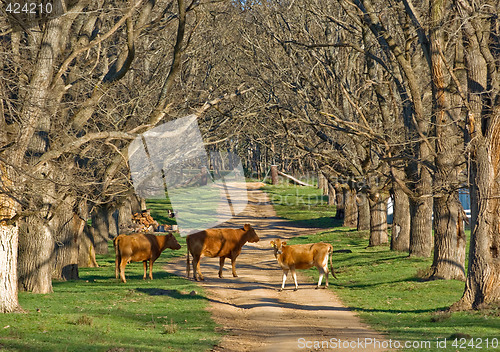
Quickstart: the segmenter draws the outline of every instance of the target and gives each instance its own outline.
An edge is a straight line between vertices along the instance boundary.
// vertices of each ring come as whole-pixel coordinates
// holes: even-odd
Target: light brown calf
[[[328,257],[333,251],[333,246],[330,244],[322,242],[311,244],[287,245],[286,241],[282,241],[278,239],[270,242],[274,249],[274,254],[283,271],[283,279],[280,291],[284,289],[288,272],[291,271],[292,273],[295,285],[295,290],[298,289],[296,274],[296,269],[307,269],[315,266],[319,272],[319,280],[316,288],[320,287],[324,275],[326,275],[326,280],[325,287],[328,287]],[[330,255],[330,268],[333,276],[336,278],[332,264],[332,258]]]
[[[220,257],[220,262],[219,277],[222,278],[222,271],[225,259],[230,257],[232,265],[232,273],[234,277],[237,277],[235,266],[236,259],[241,252],[242,246],[247,242],[258,242],[259,238],[255,231],[249,224],[245,224],[243,229],[219,228],[221,229],[209,229],[192,234],[186,237],[187,247],[187,254],[186,269],[187,277],[190,277],[190,268],[189,253],[193,256],[193,273],[195,281],[199,279],[205,280],[200,270],[200,260],[202,256],[211,257]]]
[[[173,234],[161,235],[157,236],[150,233],[135,233],[130,235],[120,235],[115,238],[113,242],[115,249],[115,275],[117,279],[120,276],[122,282],[126,282],[124,271],[126,265],[131,262],[136,262],[143,261],[144,273],[143,279],[146,279],[147,263],[149,260],[149,277],[152,281],[152,270],[154,262],[166,248],[177,250],[182,248]]]

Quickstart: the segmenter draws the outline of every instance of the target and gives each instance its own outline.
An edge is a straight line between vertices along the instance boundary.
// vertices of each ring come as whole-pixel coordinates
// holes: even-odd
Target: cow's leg
[[[204,277],[202,273],[201,274],[200,266],[201,256],[193,256],[193,268],[195,276],[195,280],[197,281],[196,273],[197,274],[200,280],[204,280]]]
[[[125,275],[124,273],[125,267],[127,263],[127,260],[122,257],[121,260],[119,269],[121,281],[124,283],[126,283]]]
[[[283,269],[283,274],[282,285],[279,291],[282,291],[284,289],[287,276],[289,270],[287,270]]]
[[[322,267],[318,268],[319,274],[319,278],[318,283],[316,289],[320,288],[321,286],[322,281],[324,274],[325,273],[324,268],[320,268]]]
[[[149,262],[149,276],[150,280],[153,280],[153,274],[152,276],[153,266],[154,260],[152,257]]]
[[[238,277],[237,273],[236,272],[236,266],[235,268],[236,261],[236,257],[232,257],[231,259],[232,269],[232,273],[233,277]]]
[[[225,260],[225,257],[220,257],[219,263],[220,263],[219,273],[218,274],[219,278],[222,278],[223,277],[223,273],[222,273]]]
[[[144,260],[143,263],[144,274],[143,275],[143,280],[146,280],[147,268],[147,260]]]
[[[116,253],[115,262],[115,278],[118,279],[120,274],[120,268],[119,270],[120,263],[120,259],[121,259],[118,254],[118,252]]]
[[[297,291],[298,289],[297,278],[295,269],[291,269],[295,285],[295,287],[294,291]]]
[[[329,284],[328,280],[329,272],[328,267],[329,266],[325,265],[325,288],[328,288]]]

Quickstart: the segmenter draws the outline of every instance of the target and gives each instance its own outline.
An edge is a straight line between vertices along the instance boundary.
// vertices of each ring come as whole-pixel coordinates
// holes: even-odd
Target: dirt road
[[[299,291],[293,291],[293,278],[289,277],[284,291],[278,291],[281,285],[282,272],[277,263],[270,245],[270,240],[276,238],[288,238],[308,232],[313,233],[319,229],[301,229],[289,227],[286,220],[278,218],[266,194],[258,189],[259,184],[249,183],[248,197],[249,203],[245,211],[228,225],[241,227],[246,223],[250,223],[255,229],[261,239],[258,243],[246,244],[237,260],[237,278],[232,278],[230,261],[226,261],[223,279],[217,277],[219,259],[213,258],[202,258],[201,268],[206,278],[202,285],[207,290],[210,301],[210,310],[214,319],[222,328],[224,339],[213,351],[384,351],[368,343],[370,341],[384,342],[384,336],[372,330],[347,308],[342,305],[332,291],[323,289],[315,290],[315,284],[299,273],[298,277]],[[180,260],[173,266],[169,264],[168,270],[180,275],[185,275],[185,260]]]

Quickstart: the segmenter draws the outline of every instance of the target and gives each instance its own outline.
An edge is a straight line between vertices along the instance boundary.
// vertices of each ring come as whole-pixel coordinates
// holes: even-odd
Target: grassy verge
[[[351,249],[353,253],[342,253],[334,254],[334,265],[338,279],[330,280],[331,287],[346,305],[354,310],[360,317],[374,328],[387,334],[388,338],[400,342],[403,348],[407,340],[412,348],[404,348],[405,351],[463,351],[477,349],[488,351],[500,351],[500,308],[479,312],[459,312],[451,314],[443,311],[459,299],[463,293],[464,283],[459,281],[425,281],[419,277],[432,263],[432,258],[410,258],[404,253],[390,251],[388,246],[367,248],[369,233],[341,227],[330,218],[334,215],[334,209],[318,202],[321,196],[318,189],[304,187],[300,188],[285,186],[265,186],[273,201],[278,215],[302,225],[317,227],[333,227],[313,235],[297,237],[288,243],[293,244],[323,241],[332,243],[335,249]],[[309,269],[308,273],[317,281],[317,269]]]
[[[143,271],[141,263],[132,263],[126,266],[127,283],[123,284],[114,278],[114,254],[110,244],[110,254],[97,257],[100,268],[80,268],[80,281],[53,282],[54,293],[43,295],[20,292],[19,301],[26,313],[0,314],[0,350],[5,351],[134,351],[209,351],[217,342],[219,338],[214,332],[216,326],[205,309],[208,303],[200,287],[190,281],[167,273],[162,269],[172,256],[185,255],[184,250],[174,251],[167,249],[155,263],[152,282],[142,280]]]

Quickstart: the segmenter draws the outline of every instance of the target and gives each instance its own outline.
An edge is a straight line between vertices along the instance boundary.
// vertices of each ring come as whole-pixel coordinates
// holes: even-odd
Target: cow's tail
[[[187,244],[187,248],[186,261],[186,275],[188,279],[190,276],[190,259],[189,244]]]
[[[334,271],[333,264],[333,247],[331,244],[329,250],[329,255],[330,271],[332,275],[336,280],[337,278]]]

